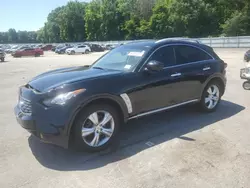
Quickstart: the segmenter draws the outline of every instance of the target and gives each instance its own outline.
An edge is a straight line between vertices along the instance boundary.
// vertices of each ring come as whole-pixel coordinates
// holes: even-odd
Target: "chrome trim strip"
[[[130,99],[128,95],[125,93],[120,95],[126,105],[127,109],[129,114],[133,112],[132,104]]]
[[[152,114],[166,110],[181,106],[192,103],[200,101],[198,100],[200,99],[195,99],[193,100],[192,100],[181,103],[166,107],[162,108],[147,112],[133,116],[129,118],[129,120],[141,117]]]
[[[177,65],[166,67],[164,69],[177,67],[182,66],[189,65],[191,64],[204,62],[214,60],[216,59],[210,54],[204,50],[203,49],[191,44],[178,43],[174,43],[172,44],[168,44],[161,46],[154,50],[151,54],[147,59],[145,62],[140,68],[138,72],[140,72],[144,66],[155,52],[160,49],[164,47],[173,46],[179,46],[183,45],[186,46],[190,46],[198,49],[201,50],[211,57],[213,59],[200,61],[187,63],[185,64]],[[174,52],[175,54],[175,49]],[[175,55],[176,57],[176,54]]]

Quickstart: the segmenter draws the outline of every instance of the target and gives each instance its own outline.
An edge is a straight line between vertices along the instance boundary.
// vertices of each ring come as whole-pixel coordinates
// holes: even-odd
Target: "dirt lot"
[[[0,188],[21,187],[61,188],[80,187],[138,188],[195,187],[210,188],[220,187],[235,188],[250,187],[250,91],[244,91],[241,85],[243,81],[239,79],[239,70],[244,66],[243,55],[246,49],[216,49],[220,57],[229,65],[227,70],[228,78],[227,90],[222,102],[216,113],[208,114],[202,114],[189,107],[181,108],[137,120],[131,121],[123,131],[121,141],[117,147],[117,151],[98,154],[76,153],[53,146],[41,143],[18,125],[13,114],[13,109],[17,101],[17,88],[39,73],[61,67],[89,64],[99,57],[101,53],[71,56],[46,53],[44,57],[36,58],[22,58],[14,59],[8,56],[5,63],[0,63],[0,123],[1,127],[0,136]]]

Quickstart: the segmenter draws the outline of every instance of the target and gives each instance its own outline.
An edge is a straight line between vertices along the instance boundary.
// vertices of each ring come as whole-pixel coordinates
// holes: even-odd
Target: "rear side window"
[[[155,53],[151,56],[150,61],[153,60],[158,61],[164,63],[164,67],[167,67],[172,66],[176,64],[175,59],[174,52],[174,48],[171,46],[165,46],[167,47],[163,47],[154,52]]]
[[[188,63],[201,61],[208,60],[212,59],[212,57],[205,52],[195,47],[183,45],[177,45],[179,46],[175,46],[175,51],[177,64],[184,64]]]

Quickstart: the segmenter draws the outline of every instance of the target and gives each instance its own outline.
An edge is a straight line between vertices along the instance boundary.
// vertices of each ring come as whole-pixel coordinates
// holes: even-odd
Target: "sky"
[[[13,28],[17,30],[16,31],[20,30],[35,31],[42,27],[43,27],[44,23],[46,22],[47,16],[51,11],[59,6],[62,6],[66,4],[69,0],[0,0],[0,20],[1,18],[0,25],[0,32],[4,31],[8,31],[9,28]],[[79,0],[88,2],[91,0]]]

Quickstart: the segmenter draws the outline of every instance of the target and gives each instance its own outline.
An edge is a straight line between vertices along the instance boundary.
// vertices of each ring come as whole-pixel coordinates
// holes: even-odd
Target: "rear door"
[[[199,99],[202,91],[202,84],[206,81],[209,76],[213,74],[214,71],[215,61],[212,56],[202,49],[195,46],[182,44],[184,45],[174,45],[177,66],[171,70],[171,74],[172,78],[178,80],[177,84],[173,87],[177,94],[175,99],[176,103],[180,103],[191,100],[195,99]]]

